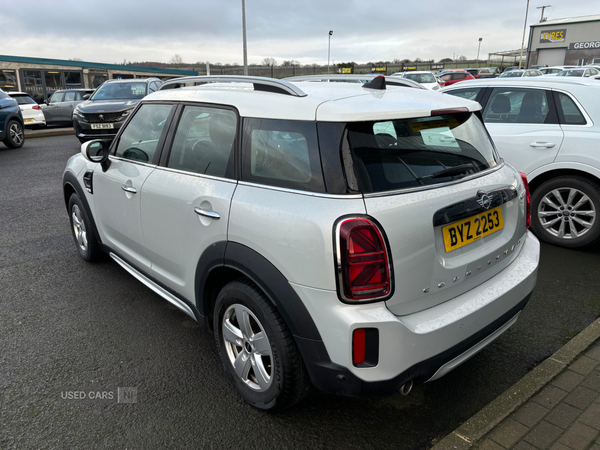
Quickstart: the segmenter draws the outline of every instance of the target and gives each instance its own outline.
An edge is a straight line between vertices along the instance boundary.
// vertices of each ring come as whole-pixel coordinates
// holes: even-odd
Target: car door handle
[[[536,148],[553,148],[555,145],[555,143],[549,142],[533,142],[529,144],[531,145],[529,146]]]
[[[133,187],[125,185],[122,185],[121,187],[124,191],[135,194],[136,192],[137,194],[137,189]]]
[[[201,216],[207,217],[216,220],[220,219],[220,214],[214,211],[210,211],[204,210],[198,207],[195,207],[194,210],[195,213]]]

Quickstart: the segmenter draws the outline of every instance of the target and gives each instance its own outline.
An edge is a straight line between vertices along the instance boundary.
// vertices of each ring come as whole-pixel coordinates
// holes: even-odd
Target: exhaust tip
[[[407,396],[411,391],[413,387],[413,381],[412,379],[407,382],[400,388],[400,392],[403,396]]]

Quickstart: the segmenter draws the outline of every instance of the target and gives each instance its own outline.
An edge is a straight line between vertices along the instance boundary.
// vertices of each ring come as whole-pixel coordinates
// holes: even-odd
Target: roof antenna
[[[373,78],[370,82],[363,84],[362,88],[366,88],[380,90],[386,90],[386,84],[385,77],[382,75],[378,75],[377,77]]]

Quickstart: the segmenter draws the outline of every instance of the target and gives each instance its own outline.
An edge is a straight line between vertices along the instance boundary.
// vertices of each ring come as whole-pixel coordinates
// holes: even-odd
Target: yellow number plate
[[[444,227],[442,229],[444,241],[445,251],[448,252],[464,246],[481,238],[497,231],[503,228],[503,220],[501,208],[499,205],[498,207]]]
[[[24,123],[30,123],[34,122],[34,119],[24,119]]]

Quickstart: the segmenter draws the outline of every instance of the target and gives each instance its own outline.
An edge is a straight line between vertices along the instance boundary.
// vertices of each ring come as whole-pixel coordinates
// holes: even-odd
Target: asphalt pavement
[[[26,139],[23,149],[9,150],[0,143],[0,344],[0,448],[228,448],[237,447],[306,448],[380,448],[427,449],[447,436],[579,334],[600,315],[600,244],[584,250],[568,250],[543,244],[538,284],[518,323],[478,355],[438,381],[415,387],[409,396],[396,395],[379,398],[346,398],[316,392],[293,409],[277,415],[260,412],[245,404],[229,384],[220,365],[212,336],[108,259],[95,265],[80,260],[72,239],[61,187],[61,175],[68,158],[79,151],[79,141],[72,135]]]

